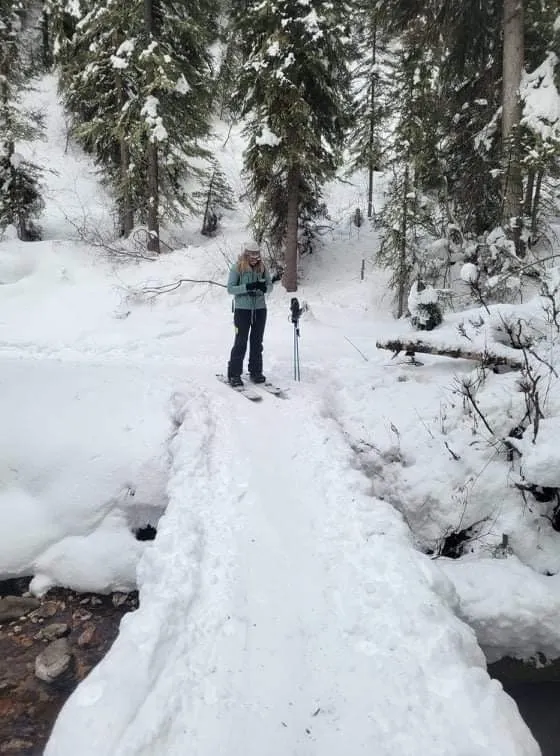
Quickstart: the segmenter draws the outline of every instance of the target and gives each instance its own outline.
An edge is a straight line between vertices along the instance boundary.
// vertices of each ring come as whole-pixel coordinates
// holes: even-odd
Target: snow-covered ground
[[[425,356],[421,369],[395,365],[375,340],[408,332],[409,325],[393,321],[386,275],[374,266],[377,232],[350,223],[354,208],[364,202],[361,183],[335,185],[327,201],[336,224],[319,251],[303,260],[299,299],[306,304],[300,335],[301,383],[292,379],[294,330],[289,318],[290,298],[278,283],[270,296],[264,371],[289,391],[286,401],[269,395],[254,406],[214,379],[226,366],[233,335],[230,300],[221,287],[187,282],[170,293],[150,296],[145,289],[187,278],[224,282],[246,232],[247,208],[228,213],[215,240],[199,236],[195,219],[172,233],[184,246],[154,262],[112,260],[77,237],[76,225],[107,231],[108,205],[89,163],[72,147],[65,151],[64,121],[54,103],[53,80],[46,78],[39,96],[49,104],[48,142],[33,145],[35,161],[53,165],[43,242],[24,245],[9,237],[0,243],[0,410],[4,431],[0,439],[0,575],[33,574],[36,593],[58,584],[91,590],[140,588],[140,610],[125,617],[113,649],[68,700],[54,728],[45,756],[195,755],[337,756],[341,753],[410,756],[530,756],[540,751],[511,700],[487,674],[481,646],[494,659],[507,652],[525,658],[539,651],[560,656],[560,636],[554,621],[560,599],[558,580],[539,574],[560,570],[556,534],[520,505],[502,459],[482,463],[484,439],[457,393],[456,377],[470,373],[471,362]],[[427,557],[450,530],[480,520],[485,524],[467,561]],[[518,403],[507,376],[494,376],[482,396],[492,422],[507,427]],[[240,142],[234,133],[219,155],[228,176],[238,175]],[[136,542],[133,528],[160,519],[155,542]],[[503,532],[517,555],[492,559]],[[503,417],[503,395],[510,395],[510,417]],[[454,325],[440,335],[451,339]]]

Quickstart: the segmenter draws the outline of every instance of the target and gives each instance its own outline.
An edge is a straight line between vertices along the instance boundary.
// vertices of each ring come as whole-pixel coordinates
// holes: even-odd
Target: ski
[[[268,381],[264,383],[254,385],[258,388],[261,388],[269,393],[273,394],[275,396],[280,398],[287,399],[288,397],[284,389]]]
[[[285,390],[268,380],[262,383],[249,384],[256,389],[262,389],[280,398],[287,399],[288,397]],[[250,381],[250,377],[245,380]]]
[[[216,374],[216,376],[220,382],[230,387],[232,390],[248,399],[249,400],[254,402],[258,402],[262,400],[262,395],[251,386],[244,385],[239,387],[234,387],[230,385],[226,375],[220,374]]]

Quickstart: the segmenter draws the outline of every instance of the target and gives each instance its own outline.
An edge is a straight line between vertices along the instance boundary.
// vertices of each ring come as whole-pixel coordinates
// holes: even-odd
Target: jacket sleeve
[[[243,294],[247,292],[246,284],[240,282],[240,275],[235,265],[230,270],[227,285],[227,293],[233,296]]]

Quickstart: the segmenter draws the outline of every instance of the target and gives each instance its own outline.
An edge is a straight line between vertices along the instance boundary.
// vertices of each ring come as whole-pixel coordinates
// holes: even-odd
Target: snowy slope
[[[301,324],[302,383],[292,382],[293,328],[288,318],[290,297],[278,285],[270,296],[265,348],[265,372],[290,390],[286,402],[268,395],[255,407],[216,381],[213,373],[224,370],[232,340],[230,300],[219,287],[188,282],[169,294],[147,298],[145,287],[191,278],[222,282],[246,232],[247,207],[228,215],[216,240],[202,239],[195,221],[172,231],[184,246],[155,262],[107,262],[97,249],[72,239],[84,204],[104,228],[106,205],[89,164],[72,149],[66,151],[62,118],[54,107],[49,113],[49,142],[33,146],[36,161],[46,157],[58,169],[47,205],[44,242],[26,246],[8,238],[0,244],[0,412],[8,431],[0,441],[2,528],[0,532],[0,574],[35,573],[39,592],[54,583],[107,591],[139,579],[140,610],[125,617],[112,651],[67,700],[46,751],[46,756],[142,754],[154,756],[238,754],[329,756],[342,752],[431,756],[523,756],[540,752],[512,701],[486,673],[484,657],[466,621],[484,585],[469,586],[469,604],[462,602],[438,563],[420,554],[395,499],[382,493],[356,448],[360,441],[379,451],[391,491],[415,514],[414,490],[437,472],[436,521],[442,523],[455,503],[441,459],[431,469],[424,427],[418,433],[417,413],[431,425],[455,371],[470,367],[426,359],[426,371],[412,375],[387,366],[389,355],[375,350],[375,339],[394,330],[385,276],[373,267],[376,232],[353,227],[348,219],[364,192],[360,183],[335,187],[328,202],[337,222],[320,251],[303,263],[300,299],[309,305]],[[167,504],[155,543],[139,545],[130,534],[143,515],[157,518]],[[233,134],[220,156],[230,175],[238,174],[239,137]],[[515,648],[532,650],[529,624]],[[40,98],[53,102],[53,81],[46,79]],[[65,202],[76,186],[80,202]],[[538,623],[538,611],[523,608]],[[366,280],[359,277],[365,259]]]

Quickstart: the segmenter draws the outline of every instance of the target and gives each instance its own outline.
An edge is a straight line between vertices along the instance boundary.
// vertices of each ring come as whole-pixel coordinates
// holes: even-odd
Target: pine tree
[[[374,172],[381,169],[384,159],[384,135],[388,127],[388,120],[391,110],[387,73],[392,63],[392,54],[388,47],[388,42],[381,17],[376,6],[368,3],[357,8],[356,16],[351,19],[354,29],[353,35],[356,40],[356,53],[357,61],[352,70],[353,95],[352,116],[352,126],[348,138],[350,158],[350,170],[365,168],[368,174],[368,182],[367,217],[372,218],[374,214],[373,199],[373,180]]]
[[[547,169],[553,168],[555,159],[549,145],[544,147],[541,136],[545,129],[540,129],[533,114],[524,113],[518,94],[520,81],[526,78],[522,71],[532,72],[546,60],[551,46],[555,3],[538,0],[526,0],[522,3],[507,4],[502,0],[489,3],[455,1],[445,4],[445,13],[440,14],[440,27],[449,50],[444,71],[447,97],[452,107],[453,121],[449,130],[449,188],[457,200],[458,215],[466,227],[476,233],[484,232],[503,223],[508,228],[510,218],[516,219],[512,230],[518,252],[523,250],[520,242],[522,190],[522,181],[525,185],[524,214],[532,217],[539,203],[540,188]],[[506,31],[506,20],[516,30],[513,39]],[[540,74],[538,87],[543,78]]]
[[[517,254],[521,253],[522,208],[523,194],[520,134],[521,112],[520,87],[524,63],[524,0],[503,0],[503,43],[502,66],[502,147],[504,154],[503,191],[503,207],[502,220],[503,226],[511,231]]]
[[[428,261],[424,259],[422,244],[432,233],[445,236],[446,220],[439,215],[439,223],[434,217],[438,197],[442,202],[445,188],[445,164],[442,147],[445,143],[445,121],[441,106],[441,60],[437,46],[434,50],[425,44],[425,30],[433,19],[424,15],[413,20],[401,35],[391,74],[392,88],[391,99],[401,104],[395,116],[393,130],[386,142],[387,160],[393,176],[386,205],[382,217],[385,233],[379,255],[379,262],[392,270],[391,286],[396,290],[397,316],[401,317],[405,312],[408,293],[413,277],[426,277]],[[429,277],[435,277],[432,270]]]
[[[207,189],[204,191],[200,190],[193,193],[193,199],[200,201],[204,209],[203,220],[201,232],[204,235],[213,235],[217,229],[221,210],[233,210],[235,207],[235,200],[232,188],[218,162],[214,159],[211,171],[209,173],[209,181]]]
[[[40,231],[33,221],[44,208],[39,185],[40,169],[22,157],[16,150],[17,140],[26,140],[36,137],[40,129],[40,116],[22,107],[20,97],[30,82],[23,63],[21,39],[21,3],[14,0],[0,0],[0,212],[0,230],[11,224],[15,226],[20,239],[27,241],[40,238]]]
[[[539,221],[543,209],[554,212],[554,188],[560,173],[559,161],[560,155],[560,121],[552,122],[549,116],[555,106],[550,100],[560,89],[560,61],[558,54],[560,47],[560,15],[556,6],[551,2],[542,4],[529,1],[526,10],[528,20],[525,27],[526,72],[523,79],[521,96],[523,104],[520,139],[523,168],[526,174],[523,209],[526,224],[529,228],[529,243],[536,243],[539,231]],[[540,95],[544,89],[549,93],[549,102],[542,107],[543,101]],[[560,97],[555,107],[560,111]]]
[[[401,90],[401,75],[393,76],[396,87],[391,99],[400,104],[396,118],[395,183],[387,214],[387,232],[384,244],[387,262],[397,273],[394,283],[404,287],[406,276],[425,265],[422,248],[429,239],[422,239],[426,231],[434,238],[446,238],[445,225],[458,226],[467,234],[485,235],[509,217],[520,218],[521,179],[525,182],[525,203],[527,210],[538,207],[544,172],[553,168],[556,151],[550,142],[543,144],[544,123],[535,129],[535,113],[530,114],[526,103],[521,119],[516,97],[520,81],[506,85],[502,76],[502,63],[504,59],[504,0],[481,3],[477,0],[433,0],[423,3],[406,0],[379,0],[375,7],[386,31],[392,35],[408,60],[417,60],[409,94]],[[538,0],[524,0],[526,21],[523,30],[528,40],[525,62],[537,67],[550,47],[552,3]],[[541,74],[532,76],[536,88],[542,82],[544,69],[537,69]],[[503,107],[506,90],[510,93],[510,105],[518,111]],[[397,196],[405,184],[410,200]],[[519,80],[519,55],[515,63]],[[413,209],[414,204],[423,211],[420,215]],[[549,56],[546,71],[552,71]]]
[[[440,46],[444,53],[441,71],[442,99],[446,104],[443,127],[446,133],[442,158],[446,167],[445,178],[448,197],[453,209],[453,217],[459,225],[476,234],[483,233],[500,222],[502,207],[502,188],[500,178],[500,142],[491,126],[500,107],[501,9],[500,2],[460,2],[456,1],[442,5],[436,18],[436,26],[441,32]]]
[[[134,216],[148,225],[149,246],[157,251],[159,247],[159,224],[162,218],[176,219],[187,209],[197,209],[185,189],[185,178],[199,173],[193,161],[207,154],[198,142],[208,134],[211,109],[211,63],[209,47],[216,34],[214,0],[199,0],[185,4],[177,0],[157,0],[124,4],[115,0],[88,1],[71,6],[81,17],[69,20],[64,0],[51,0],[58,3],[56,26],[64,42],[57,44],[63,97],[74,118],[75,133],[83,145],[94,152],[114,191],[123,234],[131,230]]]
[[[339,164],[343,140],[348,121],[349,79],[347,63],[350,43],[347,23],[349,8],[345,2],[333,3],[328,0],[250,0],[237,16],[237,24],[241,34],[244,65],[240,78],[239,93],[242,114],[247,120],[248,147],[244,156],[251,194],[258,203],[258,210],[254,220],[258,236],[267,237],[275,250],[285,249],[284,285],[289,292],[297,290],[298,222],[301,214],[315,214],[319,203],[322,183],[334,175]]]
[[[531,162],[538,149],[539,138],[531,138],[524,123],[518,93],[523,70],[532,71],[542,63],[550,49],[554,3],[546,0],[525,0],[521,3],[501,0],[485,3],[474,0],[455,0],[439,4],[434,28],[438,29],[446,54],[442,70],[443,100],[449,104],[448,114],[446,162],[449,192],[454,198],[458,217],[465,226],[476,233],[484,232],[502,223],[509,224],[509,218],[517,218],[515,235],[519,237],[522,180],[526,184],[525,203],[527,210],[531,207],[534,183],[540,169]],[[514,37],[508,35],[513,22]],[[549,155],[548,166],[554,165]],[[523,36],[526,42],[523,55]],[[517,50],[512,57],[510,49]]]
[[[237,115],[237,105],[234,96],[241,68],[241,56],[239,40],[239,35],[232,16],[229,15],[221,20],[220,40],[221,44],[219,62],[214,82],[214,90],[215,108],[218,118],[225,120],[234,120]]]

